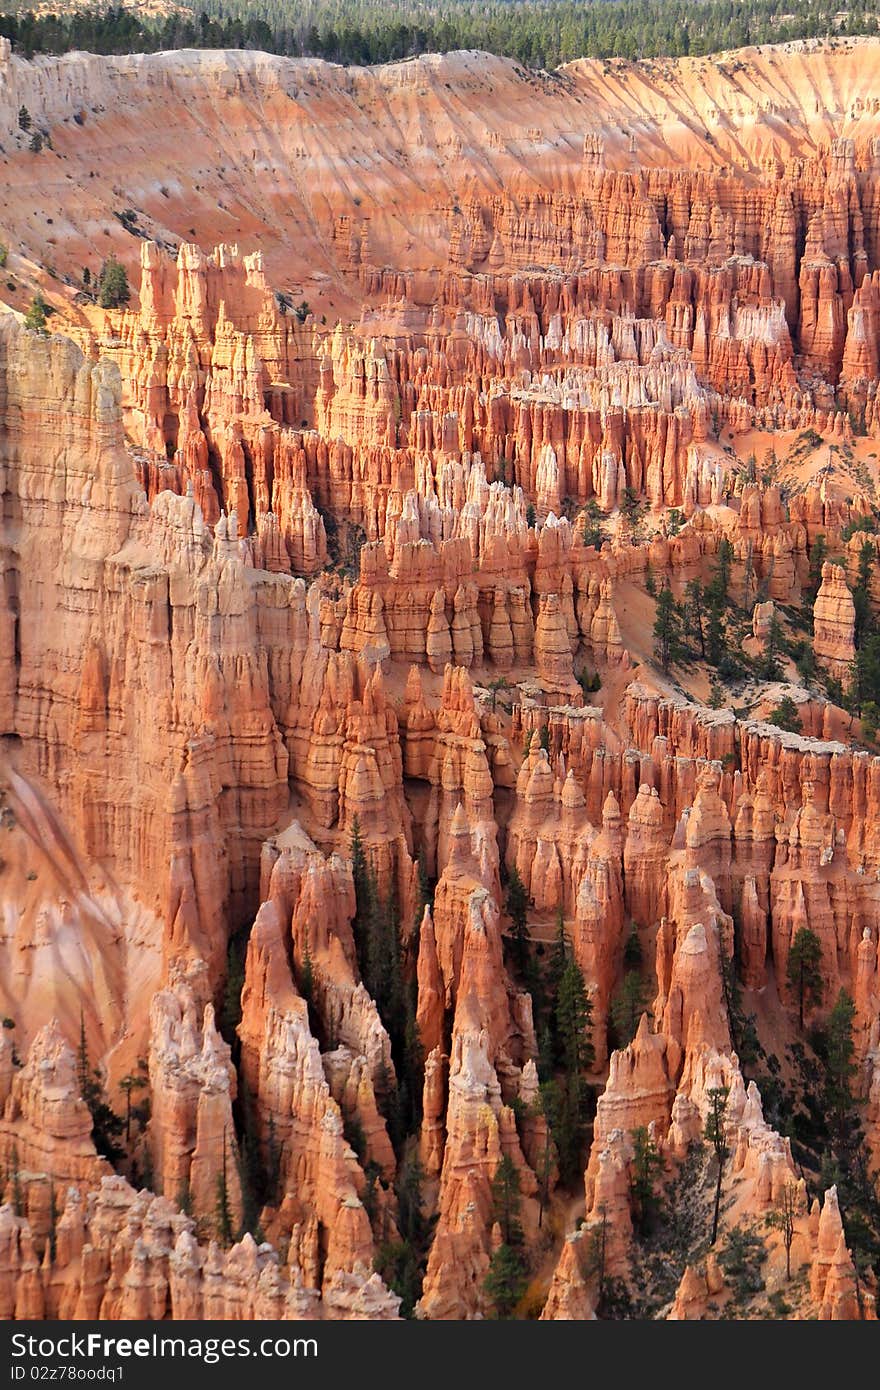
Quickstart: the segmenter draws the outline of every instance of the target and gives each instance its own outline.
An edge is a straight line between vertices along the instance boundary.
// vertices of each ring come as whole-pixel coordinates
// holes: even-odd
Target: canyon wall
[[[880,46],[856,41],[653,65],[573,64],[552,80],[464,54],[365,72],[244,54],[23,60],[1,54],[10,111],[23,102],[52,131],[51,151],[11,150],[1,220],[16,284],[44,286],[56,311],[44,335],[0,315],[0,734],[3,738],[0,987],[1,1316],[396,1318],[402,1306],[387,1252],[424,1238],[414,1312],[429,1319],[490,1314],[486,1280],[502,1240],[495,1178],[504,1159],[515,1174],[524,1240],[549,1239],[539,1306],[547,1319],[605,1316],[593,1255],[601,1236],[605,1273],[636,1287],[635,1132],[647,1132],[673,1183],[700,1150],[715,1093],[725,1092],[730,1172],[724,1231],[764,1221],[793,1189],[797,1267],[810,1271],[796,1317],[870,1318],[875,1306],[834,1187],[804,1178],[741,1056],[731,978],[780,1050],[800,1037],[788,955],[803,928],[817,939],[824,996],[806,1000],[806,1024],[823,1025],[841,988],[853,996],[854,1087],[874,1162],[880,1150],[880,758],[819,687],[756,680],[745,706],[714,696],[698,670],[677,683],[654,659],[652,592],[709,583],[723,561],[755,651],[767,652],[778,616],[812,624],[803,643],[829,677],[848,681],[864,610],[880,603],[876,541],[880,109],[869,88]],[[596,1107],[574,1203],[548,1122],[542,1007],[521,966],[509,891],[518,882],[528,904],[527,950],[543,972],[556,941],[568,942],[589,999]],[[139,116],[137,159],[122,140],[69,195],[52,251],[12,205],[30,159],[29,208],[49,195],[48,159],[72,179],[132,111]],[[117,211],[112,178],[136,213],[105,239],[132,274],[130,305],[102,311],[81,281],[86,230]],[[717,1315],[733,1294],[712,1258],[689,1265],[659,1312],[675,1319]],[[158,107],[175,97],[188,126],[210,97],[230,126],[222,154],[216,127],[153,142]],[[614,1018],[636,937],[645,1010],[625,1041]],[[96,1086],[125,1120],[111,1144],[89,1108]],[[784,684],[803,732],[764,721]],[[336,173],[314,176],[318,125],[340,154]],[[700,92],[686,122],[672,72]],[[206,163],[189,203],[180,160],[196,170]],[[790,105],[777,95],[779,66],[791,73]]]

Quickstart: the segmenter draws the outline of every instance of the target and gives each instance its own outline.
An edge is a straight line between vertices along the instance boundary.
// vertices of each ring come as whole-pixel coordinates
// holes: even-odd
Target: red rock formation
[[[849,989],[867,1145],[880,1152],[879,761],[854,741],[856,726],[818,693],[792,688],[804,734],[761,723],[784,687],[756,688],[750,718],[697,660],[666,675],[653,662],[649,571],[683,599],[687,583],[709,584],[724,540],[730,544],[729,626],[754,658],[807,592],[820,535],[829,555],[814,606],[814,654],[845,685],[856,649],[854,589],[873,505],[880,308],[876,99],[865,95],[876,45],[856,41],[669,64],[578,63],[552,80],[466,53],[357,73],[257,54],[26,61],[0,49],[8,130],[25,103],[52,132],[52,160],[7,141],[9,273],[30,292],[50,258],[60,277],[42,286],[73,342],[0,321],[0,732],[4,734],[0,946],[0,1146],[9,1205],[0,1212],[0,1315],[7,1317],[396,1317],[398,1304],[372,1266],[395,1241],[417,1154],[424,1217],[436,1216],[418,1311],[429,1318],[486,1316],[485,1274],[500,1239],[491,1186],[502,1155],[516,1166],[527,1245],[548,1237],[532,1291],[550,1281],[543,1317],[589,1319],[608,1310],[592,1256],[601,1239],[607,1277],[632,1285],[638,1214],[633,1207],[634,1131],[647,1130],[672,1184],[703,1134],[712,1089],[725,1088],[729,1165],[722,1231],[765,1219],[796,1174],[737,1058],[732,969],[771,1050],[796,1041],[787,956],[800,926],[817,934],[826,989],[815,1022]],[[560,920],[591,1000],[597,1110],[584,1175],[582,1228],[569,1232],[573,1193],[559,1185],[537,1066],[541,975]],[[811,1272],[797,1316],[870,1317],[874,1288],[856,1281],[832,1189],[813,1221],[798,1187],[796,1261]],[[136,1190],[97,1157],[70,1047],[80,1027],[111,1103],[146,1057],[151,1119],[129,1125],[119,1172],[152,1172],[156,1194]],[[137,165],[144,237],[109,236],[141,283],[129,309],[104,311],[70,288],[86,261],[76,227],[103,225]],[[714,1262],[693,1259],[660,1314],[681,1320],[724,1313],[732,1294]],[[611,1006],[628,964],[651,1004],[629,1045],[608,1054]],[[217,1230],[218,1173],[234,1227],[256,1215],[238,1164],[260,1166],[264,1245]],[[527,893],[528,969],[508,945],[503,883],[515,867]],[[268,131],[286,193],[269,220],[254,147]],[[57,158],[72,172],[63,230],[57,224]],[[572,102],[585,117],[584,142],[570,142]],[[848,136],[828,140],[832,112],[845,111]],[[216,164],[218,92],[224,105],[222,166]],[[382,149],[382,178],[362,177]]]
[[[855,620],[855,609],[851,593],[847,586],[844,572],[840,566],[824,563],[822,570],[822,582],[815,601],[813,649],[817,659],[834,676],[842,680],[847,679],[855,654],[853,635]]]

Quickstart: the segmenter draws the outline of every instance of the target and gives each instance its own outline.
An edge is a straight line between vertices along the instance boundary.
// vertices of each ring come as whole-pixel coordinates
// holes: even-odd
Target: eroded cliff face
[[[534,1278],[519,1307],[549,1319],[609,1316],[609,1287],[655,1317],[758,1315],[724,1263],[730,1233],[763,1231],[766,1284],[795,1317],[873,1317],[875,1294],[834,1187],[803,1171],[771,1121],[780,1106],[772,1077],[747,1052],[749,1017],[789,1083],[804,1024],[824,1025],[842,988],[853,998],[851,1086],[874,1161],[880,1156],[880,766],[852,717],[795,675],[779,639],[810,615],[800,654],[844,684],[880,590],[876,576],[877,107],[850,52],[817,46],[742,56],[760,94],[730,103],[726,66],[699,89],[706,134],[671,138],[678,112],[662,65],[613,66],[598,108],[596,65],[576,64],[558,79],[581,126],[575,147],[557,131],[561,96],[546,100],[540,129],[442,127],[431,100],[441,73],[479,114],[522,81],[498,61],[478,76],[467,55],[363,74],[240,54],[109,61],[120,86],[106,108],[74,122],[94,60],[6,61],[13,100],[43,111],[59,153],[86,159],[93,128],[137,99],[148,126],[159,77],[183,92],[200,76],[228,107],[235,142],[244,140],[248,63],[272,111],[286,109],[284,167],[267,173],[274,199],[310,155],[308,104],[360,112],[357,139],[378,127],[377,91],[400,112],[432,111],[408,242],[395,201],[417,175],[381,140],[386,197],[347,160],[306,231],[289,210],[270,234],[269,204],[211,208],[218,246],[174,235],[176,192],[139,247],[137,304],[118,312],[56,296],[65,334],[42,336],[0,317],[2,540],[0,728],[4,743],[0,947],[0,1162],[7,1177],[0,1223],[2,1317],[393,1317],[460,1318],[490,1314],[498,1249],[511,1241],[497,1174],[507,1172]],[[708,585],[722,566],[747,648],[767,669],[734,698],[711,692],[698,656],[677,689],[654,659],[652,588]],[[711,1220],[707,1126],[720,1093],[727,1160],[718,1254],[682,1265],[676,1289],[643,1268],[645,1143],[665,1191],[694,1193],[692,1221]],[[545,1003],[560,949],[574,960],[588,996],[596,1106],[572,1185],[550,1081],[562,1082]],[[751,125],[743,163],[722,162],[728,127],[773,112],[769,85],[783,63],[820,93],[786,112],[785,152]],[[322,316],[290,291],[307,256],[293,235],[316,240],[340,309]],[[803,928],[815,939],[824,989],[798,999],[789,954]],[[665,149],[611,121],[628,83],[638,88]],[[784,683],[803,732],[765,722]],[[114,1128],[89,1111],[100,1092],[123,1118]],[[776,1218],[787,1201],[795,1234],[787,1250]],[[229,151],[230,188],[247,177]],[[517,937],[515,886],[528,924]]]

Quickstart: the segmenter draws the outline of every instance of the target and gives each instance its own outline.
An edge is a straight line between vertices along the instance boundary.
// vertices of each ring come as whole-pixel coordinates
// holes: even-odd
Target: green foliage
[[[680,614],[667,582],[657,595],[655,620],[653,628],[654,655],[664,672],[668,672],[672,664],[682,657],[684,646]]]
[[[235,1050],[239,1045],[237,1034],[237,1026],[241,1019],[241,996],[245,980],[246,936],[242,933],[237,933],[230,938],[227,947],[226,976],[218,1023],[219,1029],[225,1041]]]
[[[826,1073],[825,1096],[832,1132],[839,1138],[853,1115],[854,1105],[852,1082],[857,1070],[854,1060],[855,1049],[852,1032],[855,1015],[855,1007],[852,999],[846,990],[840,989],[828,1022],[825,1052]]]
[[[421,1211],[421,1187],[423,1173],[417,1158],[411,1157],[403,1166],[397,1185],[399,1241],[385,1241],[379,1245],[374,1261],[374,1266],[389,1287],[401,1297],[401,1316],[408,1318],[413,1316],[415,1307],[421,1295],[426,1260],[432,1232],[432,1222],[426,1221]]]
[[[0,268],[4,268],[6,266],[8,258],[8,246],[4,243],[0,243]]]
[[[548,970],[551,999],[551,1011],[547,1040],[542,1039],[542,1070],[547,1078],[542,1087],[542,1102],[558,1153],[560,1177],[564,1183],[574,1182],[581,1171],[591,1093],[583,1073],[594,1062],[594,1050],[591,1038],[592,1007],[578,965],[568,951],[561,922]],[[560,1070],[558,1079],[551,1074],[554,1065]],[[560,964],[559,956],[564,953],[564,961]],[[548,1049],[552,1058],[545,1056]]]
[[[499,1225],[503,1243],[516,1248],[522,1246],[524,1238],[520,1218],[520,1185],[519,1172],[509,1155],[504,1155],[500,1161],[492,1182],[493,1220]]]
[[[39,290],[33,298],[24,320],[25,327],[30,330],[45,335],[47,331],[48,306]]]
[[[696,641],[701,659],[706,657],[706,632],[708,620],[708,613],[705,588],[695,579],[687,583],[685,593],[684,619],[688,632]]]
[[[108,309],[124,308],[130,300],[130,291],[124,267],[114,256],[110,256],[103,264],[98,281],[98,303],[101,308]]]
[[[664,1168],[664,1160],[654,1140],[646,1127],[642,1126],[632,1132],[634,1153],[631,1168],[630,1189],[635,1227],[640,1236],[644,1236],[652,1229],[660,1213],[661,1205],[658,1190],[658,1179]]]
[[[623,955],[623,962],[625,970],[637,970],[642,964],[644,955],[637,924],[631,920],[630,927],[624,946]]]
[[[215,1185],[214,1233],[219,1244],[224,1248],[228,1248],[233,1240],[233,1221],[230,1202],[227,1171],[226,1136],[224,1132],[223,1141],[222,1164],[216,1176]]]
[[[592,546],[597,549],[601,549],[604,539],[601,523],[603,518],[603,514],[595,498],[590,498],[587,502],[583,515],[582,539],[585,546]]]
[[[820,940],[809,927],[799,927],[790,948],[787,964],[787,982],[798,1001],[800,1029],[804,1028],[804,1009],[807,1002],[817,1005],[821,1003],[823,991],[823,982],[821,970],[822,952]]]
[[[26,132],[31,129],[32,121],[28,108],[24,105],[19,108],[18,119],[18,124],[20,129]]]
[[[638,970],[630,970],[625,973],[620,987],[611,1000],[610,1012],[615,1046],[619,1048],[625,1047],[634,1037],[647,1002],[645,985]]]
[[[510,1157],[505,1154],[500,1161],[492,1182],[493,1222],[497,1222],[501,1232],[502,1243],[492,1256],[488,1273],[484,1282],[484,1291],[494,1307],[497,1317],[509,1317],[525,1291],[527,1280],[527,1269],[523,1248],[524,1237],[520,1219],[520,1183],[518,1170]]]
[[[41,153],[44,142],[42,134],[35,130],[32,134],[29,143],[29,150],[33,153]]]
[[[634,538],[638,536],[642,522],[648,509],[648,503],[640,497],[636,489],[629,485],[625,487],[623,495],[620,501],[620,511],[633,532]]]
[[[853,516],[841,529],[841,539],[842,543],[848,543],[852,536],[859,533],[876,534],[878,530],[878,520],[873,514]]]
[[[854,641],[857,648],[861,647],[864,639],[873,626],[870,597],[870,587],[876,556],[876,546],[874,541],[866,539],[860,546],[856,584],[853,590],[853,600],[855,609]]]
[[[754,1231],[736,1227],[728,1232],[718,1257],[718,1262],[731,1288],[734,1300],[738,1305],[746,1302],[750,1297],[764,1289],[765,1284],[760,1270],[768,1255],[763,1239]]]
[[[123,1132],[124,1122],[112,1109],[106,1099],[100,1071],[91,1064],[88,1048],[83,1014],[81,1014],[80,1038],[77,1053],[77,1076],[80,1093],[92,1117],[92,1138],[98,1153],[114,1163],[123,1158],[123,1150],[117,1141]]]
[[[862,704],[861,719],[861,730],[863,738],[869,742],[875,742],[880,724],[880,706],[871,699]]]
[[[726,1142],[725,1120],[729,1093],[729,1087],[713,1087],[708,1090],[707,1095],[709,1106],[704,1128],[704,1137],[711,1145],[714,1153],[717,1169],[716,1186],[712,1230],[710,1244],[714,1246],[717,1238],[720,1215],[720,1203],[723,1179],[724,1165],[729,1155],[729,1149]]]
[[[420,1118],[423,1071],[423,1055],[416,1022],[416,982],[412,974],[407,978],[396,899],[392,888],[387,897],[381,897],[375,867],[367,858],[359,821],[355,816],[352,826],[350,848],[356,903],[353,931],[360,972],[365,986],[376,1003],[380,1017],[389,1035],[398,1083],[396,1090],[388,1096],[387,1115],[392,1140],[399,1149],[406,1136],[417,1128]]]
[[[795,1224],[798,1212],[798,1189],[795,1183],[787,1181],[777,1199],[776,1205],[766,1218],[766,1224],[772,1229],[778,1230],[781,1234],[786,1254],[786,1279],[791,1280],[791,1250],[795,1233]]]
[[[802,726],[797,706],[790,696],[786,695],[781,698],[779,703],[766,719],[768,723],[792,733],[802,733]]]
[[[528,966],[530,939],[528,924],[528,910],[532,902],[515,865],[510,869],[505,898],[505,910],[510,918],[510,936],[513,958],[520,975],[524,975]]]
[[[574,958],[570,957],[566,962],[559,984],[556,1012],[557,1033],[560,1063],[566,1073],[580,1072],[594,1063],[595,1055],[590,1033],[592,1012],[592,1005],[587,995],[581,971]]]
[[[307,9],[294,11],[281,0],[195,0],[190,6],[153,17],[121,6],[35,14],[11,4],[12,12],[1,17],[0,29],[23,55],[84,50],[100,53],[148,52],[176,48],[253,48],[296,56],[306,54],[345,64],[396,61],[419,54],[458,49],[482,49],[510,56],[526,66],[549,68],[582,56],[639,60],[680,55],[698,56],[749,45],[831,34],[877,34],[877,13],[870,6],[843,12],[814,0],[790,0],[782,12],[774,0],[739,0],[732,5],[719,0],[619,0],[613,4],[559,0],[506,3],[502,0],[426,0],[421,5],[412,0],[315,0]]]
[[[524,1295],[528,1282],[528,1273],[520,1250],[502,1243],[493,1253],[483,1287],[487,1297],[494,1308],[496,1317],[500,1319],[510,1318],[517,1304]]]
[[[757,663],[757,673],[761,679],[769,681],[777,681],[781,678],[783,673],[779,658],[784,654],[786,645],[784,632],[780,618],[774,608],[769,625],[763,652]]]
[[[809,552],[809,579],[805,594],[812,606],[815,601],[822,580],[822,568],[827,558],[827,543],[824,534],[819,533],[815,538]]]

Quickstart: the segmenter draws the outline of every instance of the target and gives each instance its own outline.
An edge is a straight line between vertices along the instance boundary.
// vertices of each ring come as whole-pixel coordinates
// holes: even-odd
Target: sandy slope
[[[193,51],[107,58],[81,54],[36,59],[0,58],[0,238],[10,246],[10,269],[25,279],[36,266],[51,266],[63,277],[99,263],[111,248],[134,267],[139,247],[111,213],[133,207],[145,232],[174,244],[184,237],[208,246],[224,239],[265,250],[270,279],[340,314],[353,307],[339,273],[338,247],[346,240],[346,218],[369,219],[369,259],[412,269],[443,265],[448,249],[448,219],[439,213],[465,197],[537,188],[574,190],[583,176],[585,137],[602,137],[606,167],[633,169],[676,164],[717,169],[733,166],[755,176],[814,153],[836,135],[852,136],[862,157],[871,158],[880,127],[880,41],[809,42],[747,50],[713,59],[658,60],[635,63],[583,60],[550,74],[531,75],[509,60],[473,52],[426,57],[375,69],[344,69],[315,60],[291,60],[258,53]],[[16,121],[23,103],[54,147],[34,155]]]

